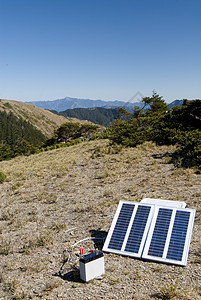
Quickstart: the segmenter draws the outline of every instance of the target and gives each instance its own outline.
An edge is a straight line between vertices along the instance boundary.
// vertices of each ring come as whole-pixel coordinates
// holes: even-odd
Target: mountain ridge
[[[51,100],[41,101],[34,101],[26,102],[24,103],[29,103],[41,108],[51,110],[56,110],[57,112],[61,112],[67,110],[67,109],[82,108],[104,107],[107,108],[114,108],[119,106],[127,108],[131,108],[135,105],[140,106],[141,108],[142,104],[143,103],[139,102],[134,103],[115,100],[113,101],[105,101],[100,99],[96,100],[88,99],[82,99],[76,98],[66,97],[62,99]]]
[[[38,101],[34,101],[26,102],[24,103],[28,103],[38,107],[52,111],[63,112],[70,109],[83,108],[94,108],[98,107],[111,108],[113,109],[118,107],[122,107],[126,109],[131,112],[133,111],[133,106],[143,107],[143,103],[139,101],[137,102],[121,101],[117,100],[111,101],[107,101],[99,99],[98,100],[86,99],[77,98],[65,97],[65,98],[53,100]],[[179,100],[177,99],[172,102],[168,104],[167,104],[169,108],[183,104],[183,100]]]
[[[53,112],[66,117],[73,117],[77,118],[81,120],[87,120],[94,123],[108,127],[117,117],[118,115],[118,111],[117,107],[107,108],[109,107],[95,107],[91,108],[78,108],[68,109],[64,111],[58,112],[54,110]],[[182,104],[184,100],[176,100],[168,104],[169,110],[170,109],[174,106],[178,106]],[[126,107],[124,106],[128,111],[132,113],[133,111],[133,106],[131,107]],[[142,103],[132,103],[138,106],[142,107]]]

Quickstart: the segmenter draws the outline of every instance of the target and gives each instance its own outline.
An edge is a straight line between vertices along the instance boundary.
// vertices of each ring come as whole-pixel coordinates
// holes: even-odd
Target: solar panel
[[[111,226],[104,245],[103,251],[108,252],[118,253],[136,257],[141,257],[143,247],[147,234],[154,209],[154,205],[146,205],[139,203],[124,201],[120,201]]]
[[[168,207],[166,201],[165,206],[139,202],[120,201],[104,245],[103,251],[126,255],[130,256],[180,265],[186,265],[195,214],[195,209],[178,208],[176,204],[174,207]],[[161,199],[159,203],[163,203]]]
[[[180,265],[186,265],[193,225],[195,213],[195,210],[191,209],[166,208],[162,207],[156,206],[154,215],[149,232],[148,236],[143,253],[143,258],[154,260]]]

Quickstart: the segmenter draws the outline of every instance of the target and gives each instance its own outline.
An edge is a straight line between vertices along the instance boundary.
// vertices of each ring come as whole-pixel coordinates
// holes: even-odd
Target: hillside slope
[[[176,149],[171,146],[163,146],[157,147],[152,143],[146,143],[135,148],[110,147],[108,140],[101,140],[82,143],[76,146],[54,150],[27,157],[18,157],[9,161],[0,162],[0,170],[7,175],[7,181],[0,185],[0,294],[3,299],[99,299],[131,299],[138,300],[169,299],[196,300],[201,299],[201,279],[200,275],[201,255],[201,243],[200,239],[201,225],[200,195],[201,187],[201,174],[194,174],[193,170],[176,168],[167,155],[172,153]],[[109,229],[118,204],[120,200],[140,201],[144,197],[178,200],[186,202],[189,208],[197,209],[187,266],[183,267],[142,260],[105,253],[105,275],[86,284],[80,281],[78,270],[71,266],[78,267],[78,260],[65,264],[61,273],[59,271],[62,264],[62,253],[66,249],[71,253],[71,246],[75,243],[90,236],[105,237]],[[74,248],[74,254],[79,253],[79,247],[83,246],[86,252],[93,248],[93,241],[88,241],[80,244]]]
[[[45,136],[50,137],[53,135],[55,129],[56,129],[64,123],[68,122],[69,121],[77,122],[81,122],[80,120],[67,118],[57,115],[47,110],[42,109],[35,106],[31,104],[21,102],[12,100],[6,100],[0,99],[0,111],[6,111],[7,113],[11,111],[12,113],[18,117],[20,117],[30,123],[43,133]]]
[[[67,117],[72,117],[77,118],[83,120],[87,120],[92,122],[98,124],[108,127],[114,120],[118,115],[118,110],[116,109],[108,109],[101,107],[97,107],[93,108],[78,108],[66,110],[62,112],[61,112],[58,114]]]
[[[5,145],[5,143],[13,147],[17,150],[18,146],[24,141],[26,144],[27,142],[31,145],[36,146],[40,146],[46,139],[46,137],[35,127],[30,123],[12,113],[11,111],[8,113],[5,112],[0,110],[0,142],[1,140],[0,146]]]

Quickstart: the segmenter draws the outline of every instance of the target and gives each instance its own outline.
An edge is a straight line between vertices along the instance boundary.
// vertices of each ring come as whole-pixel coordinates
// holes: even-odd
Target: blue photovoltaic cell
[[[139,205],[131,228],[125,249],[125,251],[128,251],[134,253],[138,253],[142,239],[147,221],[150,211],[151,207],[149,206],[145,206]]]
[[[154,229],[154,230],[149,248],[148,255],[159,257],[162,257],[163,255],[164,248],[168,231],[172,213],[172,210],[170,209],[160,208],[158,212],[158,214]]]
[[[167,258],[170,259],[181,261],[182,259],[183,253],[186,237],[189,221],[190,216],[190,212],[182,211],[177,211],[176,214],[172,232],[170,240],[170,242],[167,254]]]
[[[121,250],[122,245],[126,234],[131,217],[134,209],[135,205],[131,204],[125,204],[126,203],[123,204],[116,223],[109,243],[108,248],[119,250]]]

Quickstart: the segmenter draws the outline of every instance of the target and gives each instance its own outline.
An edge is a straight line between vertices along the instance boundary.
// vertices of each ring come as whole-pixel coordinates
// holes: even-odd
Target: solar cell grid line
[[[155,225],[151,241],[148,252],[148,256],[149,255],[162,258],[165,245],[169,227],[170,222],[172,213],[172,211],[171,209],[163,208],[159,208],[159,209]]]
[[[124,250],[130,252],[134,253],[138,253],[139,251],[142,239],[149,215],[151,208],[152,207],[148,206],[139,205],[137,209],[129,235],[127,241],[126,246]]]
[[[167,235],[164,249],[163,254],[163,258],[165,259],[166,257],[169,245],[170,238],[172,233],[173,226],[176,213],[176,210],[174,209],[172,209],[172,213],[170,222],[168,231]]]
[[[174,223],[172,233],[170,240],[170,241],[168,250],[166,258],[176,260],[178,261],[182,261],[184,250],[186,238],[189,223],[190,213],[191,212],[183,211],[177,211],[176,214]]]
[[[122,245],[125,237],[130,220],[134,209],[134,205],[133,204],[129,204],[123,203],[116,223],[110,240],[108,247],[109,248],[117,250],[121,250]]]

